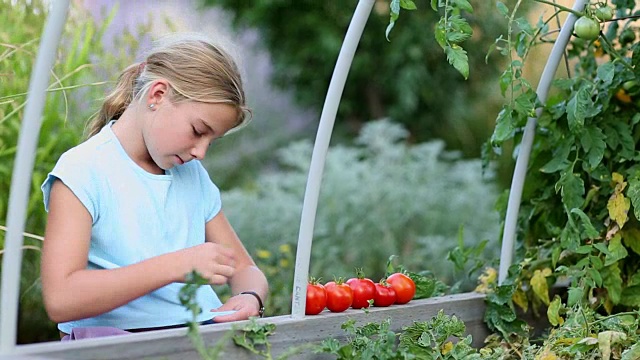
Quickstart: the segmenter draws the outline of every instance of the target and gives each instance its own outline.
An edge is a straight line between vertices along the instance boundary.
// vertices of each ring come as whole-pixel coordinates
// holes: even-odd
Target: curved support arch
[[[319,194],[326,156],[340,100],[351,64],[358,44],[365,26],[374,4],[376,0],[360,0],[355,11],[337,60],[323,108],[313,150],[303,205],[296,257],[292,301],[292,318],[304,318],[306,302],[306,295],[312,240]]]
[[[503,234],[499,272],[499,284],[503,283],[507,276],[509,268],[512,264],[517,222],[526,173],[536,129],[537,118],[542,113],[542,108],[537,108],[535,117],[529,118],[525,127],[515,167],[510,190]],[[542,74],[537,90],[538,98],[542,104],[546,102],[551,83],[563,55],[572,33],[574,24],[577,19],[576,15],[570,13],[561,29],[560,33],[555,42]],[[587,0],[575,0],[573,10],[580,12],[584,10]]]
[[[34,67],[31,76],[23,122],[21,128],[11,182],[7,220],[7,231],[5,241],[5,252],[3,256],[0,316],[0,354],[10,353],[15,349],[17,334],[18,306],[22,257],[23,235],[28,200],[35,157],[36,148],[42,122],[42,114],[46,97],[46,91],[54,62],[56,53],[66,19],[69,6],[69,0],[58,0],[52,2],[52,9],[45,25]]]

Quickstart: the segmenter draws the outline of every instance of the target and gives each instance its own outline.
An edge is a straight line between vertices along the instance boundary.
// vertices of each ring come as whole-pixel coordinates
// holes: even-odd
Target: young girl
[[[268,287],[265,277],[255,264],[233,230],[221,209],[220,193],[200,162],[214,140],[244,125],[248,120],[241,78],[234,62],[224,51],[199,36],[190,35],[166,38],[158,44],[142,63],[129,66],[121,75],[114,91],[107,96],[100,112],[92,121],[88,140],[63,154],[42,186],[48,218],[42,256],[42,280],[44,303],[49,316],[63,334],[70,334],[74,328],[108,327],[134,331],[182,325],[191,319],[190,313],[179,303],[178,294],[188,273],[195,269],[214,285],[229,283],[233,296],[223,305],[210,286],[201,287],[197,295],[198,304],[205,310],[197,319],[202,322],[223,322],[241,320],[262,314]]]

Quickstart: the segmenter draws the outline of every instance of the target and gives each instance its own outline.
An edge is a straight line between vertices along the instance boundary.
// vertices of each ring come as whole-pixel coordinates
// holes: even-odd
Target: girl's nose
[[[209,143],[206,141],[200,141],[192,148],[191,153],[191,155],[197,159],[200,160],[204,159]]]

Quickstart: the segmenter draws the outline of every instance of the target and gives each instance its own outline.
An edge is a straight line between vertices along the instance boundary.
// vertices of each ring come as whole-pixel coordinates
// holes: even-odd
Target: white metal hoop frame
[[[518,216],[525,179],[536,128],[537,119],[542,112],[542,108],[537,108],[536,116],[528,119],[520,145],[510,189],[503,235],[499,268],[498,283],[502,285],[508,274],[508,270],[512,264]],[[537,89],[538,100],[545,104],[550,87],[573,30],[573,26],[577,18],[574,14],[570,13],[564,23],[543,70]],[[575,0],[573,10],[581,12],[589,0]]]

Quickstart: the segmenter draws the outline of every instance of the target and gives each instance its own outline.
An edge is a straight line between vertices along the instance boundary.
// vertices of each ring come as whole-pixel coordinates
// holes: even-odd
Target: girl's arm
[[[268,294],[268,282],[262,271],[258,268],[228,221],[222,210],[215,217],[206,224],[206,238],[208,242],[214,242],[232,250],[235,262],[235,271],[229,281],[229,283],[233,296],[229,301],[214,311],[237,310],[234,314],[219,316],[214,319],[217,322],[223,322],[240,320],[244,320],[251,316],[257,316],[259,309],[258,301],[253,295],[240,293],[247,291],[255,292],[262,299],[263,305]]]
[[[57,180],[53,183],[50,195],[49,210],[43,248],[41,270],[44,304],[50,319],[55,322],[66,322],[94,316],[107,312],[170,283],[184,280],[184,276],[194,268],[210,278],[213,283],[224,283],[233,272],[233,267],[224,264],[232,262],[227,251],[213,244],[203,245],[155,257],[132,265],[110,270],[88,270],[87,265],[92,223],[92,218],[87,210],[73,193],[62,181]],[[218,276],[209,275],[214,273]]]

